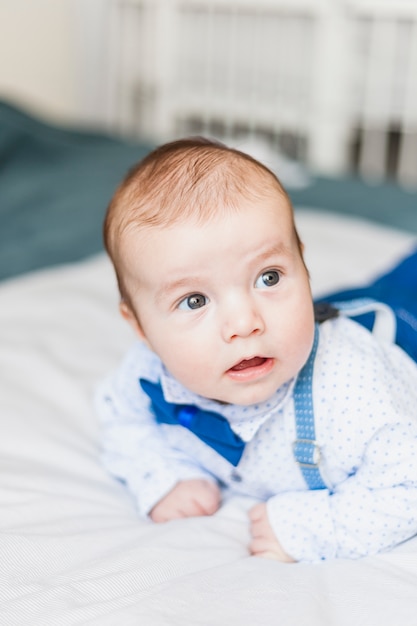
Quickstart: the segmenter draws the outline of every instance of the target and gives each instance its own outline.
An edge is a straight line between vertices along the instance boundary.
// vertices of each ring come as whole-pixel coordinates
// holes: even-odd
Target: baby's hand
[[[192,479],[179,482],[175,486],[171,491],[154,506],[150,513],[150,517],[155,523],[164,522],[174,519],[187,517],[211,515],[215,513],[220,506],[221,500],[220,491],[217,485],[204,479]]]
[[[287,563],[294,563],[295,561],[284,551],[274,533],[268,519],[267,512],[267,508],[265,503],[255,505],[249,512],[250,526],[252,540],[250,544],[250,551],[252,555],[276,560]]]

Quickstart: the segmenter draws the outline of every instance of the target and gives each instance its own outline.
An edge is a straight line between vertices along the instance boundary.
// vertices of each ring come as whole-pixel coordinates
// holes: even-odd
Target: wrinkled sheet
[[[216,515],[155,525],[138,517],[127,490],[104,472],[99,459],[99,427],[91,404],[94,385],[120,358],[134,337],[118,315],[116,286],[111,267],[103,254],[78,263],[52,268],[4,282],[0,286],[0,625],[63,626],[79,624],[169,626],[226,624],[280,626],[388,626],[417,623],[417,538],[407,542],[388,553],[358,561],[335,561],[312,565],[286,565],[249,556],[247,549],[249,537],[246,511],[254,502],[244,498],[229,498]],[[319,212],[299,210],[296,218],[304,244],[315,296],[328,290],[357,285],[388,269],[416,244],[415,236],[354,219]]]

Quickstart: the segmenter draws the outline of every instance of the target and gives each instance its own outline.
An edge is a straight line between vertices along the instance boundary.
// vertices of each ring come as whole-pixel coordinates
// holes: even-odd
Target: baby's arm
[[[249,512],[250,526],[251,536],[250,551],[252,555],[276,560],[287,563],[293,563],[296,561],[284,551],[275,534],[269,522],[267,511],[266,503],[261,503],[254,506]]]
[[[217,485],[209,481],[202,479],[191,479],[182,481],[176,484],[171,491],[158,502],[152,509],[149,514],[151,519],[155,522],[165,522],[174,519],[189,517],[211,515],[217,511],[221,503],[220,489]]]
[[[101,422],[102,444],[102,461],[110,473],[125,483],[134,497],[138,512],[144,516],[148,516],[152,510],[158,521],[165,520],[167,504],[162,504],[168,497],[168,504],[172,503],[170,494],[179,489],[182,501],[185,497],[182,484],[195,483],[199,484],[204,495],[191,496],[191,505],[179,510],[188,515],[197,515],[206,508],[211,511],[214,506],[208,499],[207,491],[214,490],[219,491],[212,477],[200,464],[198,459],[192,458],[177,448],[172,446],[157,423],[149,407],[149,399],[140,389],[138,381],[141,373],[137,365],[141,360],[143,347],[138,342],[126,356],[120,367],[103,381],[97,390],[96,397],[96,407]],[[179,515],[179,511],[174,512],[169,505],[167,520]],[[202,489],[200,485],[210,484],[210,489]],[[157,505],[161,505],[162,513],[158,513]]]
[[[362,464],[355,473],[334,487],[332,491],[325,489],[284,492],[271,497],[267,503],[255,507],[250,514],[252,521],[252,553],[284,560],[280,551],[287,552],[297,561],[313,562],[333,558],[358,558],[390,549],[417,534],[417,480],[416,476],[417,426],[412,423],[391,425],[381,428],[369,442],[363,456]]]

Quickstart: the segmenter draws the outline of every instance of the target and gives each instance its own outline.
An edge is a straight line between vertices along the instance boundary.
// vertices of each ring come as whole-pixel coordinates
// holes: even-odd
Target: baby
[[[106,249],[114,265],[121,296],[120,311],[139,337],[117,370],[100,385],[96,402],[103,426],[103,458],[108,471],[128,485],[140,513],[157,522],[192,516],[211,515],[219,509],[224,489],[260,500],[249,512],[252,554],[288,562],[343,558],[356,558],[388,549],[417,534],[417,366],[398,346],[376,337],[358,323],[330,308],[316,321],[309,279],[289,197],[273,172],[246,154],[201,137],[172,142],[155,149],[126,176],[109,206],[104,227]]]

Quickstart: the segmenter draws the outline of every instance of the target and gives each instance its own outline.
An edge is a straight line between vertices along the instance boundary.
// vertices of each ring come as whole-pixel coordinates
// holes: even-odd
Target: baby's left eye
[[[256,280],[255,287],[260,288],[271,287],[277,285],[280,279],[280,273],[276,270],[267,270],[260,275]]]

